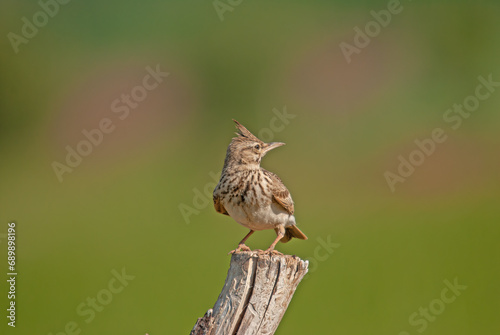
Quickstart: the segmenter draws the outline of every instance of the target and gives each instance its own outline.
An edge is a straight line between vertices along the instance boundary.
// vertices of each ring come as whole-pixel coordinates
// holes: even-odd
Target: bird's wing
[[[271,179],[272,183],[271,189],[273,196],[274,200],[284,208],[289,214],[293,215],[294,211],[294,204],[290,193],[279,177],[275,174],[269,171],[262,169],[265,175]]]
[[[221,199],[218,195],[216,191],[217,191],[217,187],[216,190],[214,192],[213,197],[214,207],[217,212],[225,215],[229,215],[227,211],[224,207],[221,201]]]

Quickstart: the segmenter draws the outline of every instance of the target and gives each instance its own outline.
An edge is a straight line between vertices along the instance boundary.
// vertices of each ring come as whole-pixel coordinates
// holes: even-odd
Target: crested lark
[[[233,252],[237,252],[241,250],[250,250],[244,243],[256,230],[275,229],[277,237],[266,251],[271,253],[278,241],[285,243],[292,238],[307,239],[306,235],[297,228],[294,215],[294,203],[288,190],[277,175],[260,167],[261,160],[268,151],[285,144],[280,142],[264,143],[255,136],[237,121],[233,119],[238,130],[237,137],[233,138],[227,149],[224,165],[220,180],[215,189],[213,195],[214,206],[216,211],[222,214],[230,216],[241,225],[251,230],[241,241],[238,246]]]

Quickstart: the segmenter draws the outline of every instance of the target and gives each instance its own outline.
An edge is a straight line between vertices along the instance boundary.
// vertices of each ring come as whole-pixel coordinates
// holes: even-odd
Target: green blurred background
[[[266,156],[262,166],[280,175],[294,196],[297,221],[310,240],[278,244],[277,250],[311,260],[311,272],[299,287],[276,334],[500,334],[500,258],[499,91],[495,91],[454,131],[443,119],[445,111],[474,93],[480,76],[500,81],[500,4],[496,1],[401,1],[401,10],[348,64],[339,46],[343,42],[353,44],[355,29],[375,20],[370,12],[387,9],[388,1],[237,1],[219,17],[212,1],[72,1],[60,7],[57,13],[15,52],[7,34],[22,35],[23,16],[30,21],[41,8],[38,2],[8,0],[0,5],[0,156],[0,233],[5,234],[9,220],[18,223],[17,328],[7,327],[6,236],[0,234],[1,268],[2,334],[64,334],[67,323],[75,322],[82,334],[186,334],[218,297],[230,261],[228,253],[247,232],[230,218],[214,212],[209,194],[215,185],[213,175],[221,171],[226,148],[235,130],[232,117],[256,133],[288,144]],[[384,176],[385,171],[397,172],[399,154],[407,158],[416,147],[414,140],[429,138],[434,128],[443,128],[448,138],[392,193]],[[103,118],[109,118],[115,127],[60,183],[52,167],[53,161],[65,163],[66,149],[85,139],[81,131],[95,129]],[[147,68],[158,66],[169,75],[122,121],[109,105],[141,83]],[[123,270],[135,278],[88,322],[76,309],[90,297],[103,296],[115,271]],[[430,321],[410,325],[409,318],[421,308],[438,308],[445,280],[455,281],[468,287]],[[266,248],[274,238],[274,230],[257,233],[247,243],[253,248]],[[285,110],[291,115],[284,125],[274,118]]]

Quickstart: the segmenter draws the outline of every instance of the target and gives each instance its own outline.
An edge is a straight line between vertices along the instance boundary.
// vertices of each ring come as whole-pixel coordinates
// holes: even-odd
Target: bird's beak
[[[281,142],[273,142],[265,144],[263,152],[263,156],[264,155],[269,151],[278,147],[285,145],[285,143]]]

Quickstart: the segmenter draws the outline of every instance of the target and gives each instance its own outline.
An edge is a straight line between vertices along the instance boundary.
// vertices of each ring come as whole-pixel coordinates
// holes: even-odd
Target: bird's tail
[[[285,243],[289,241],[293,238],[297,238],[299,239],[306,240],[308,239],[306,235],[295,225],[293,225],[288,227],[287,227],[285,231],[285,235],[280,241],[280,242]]]

